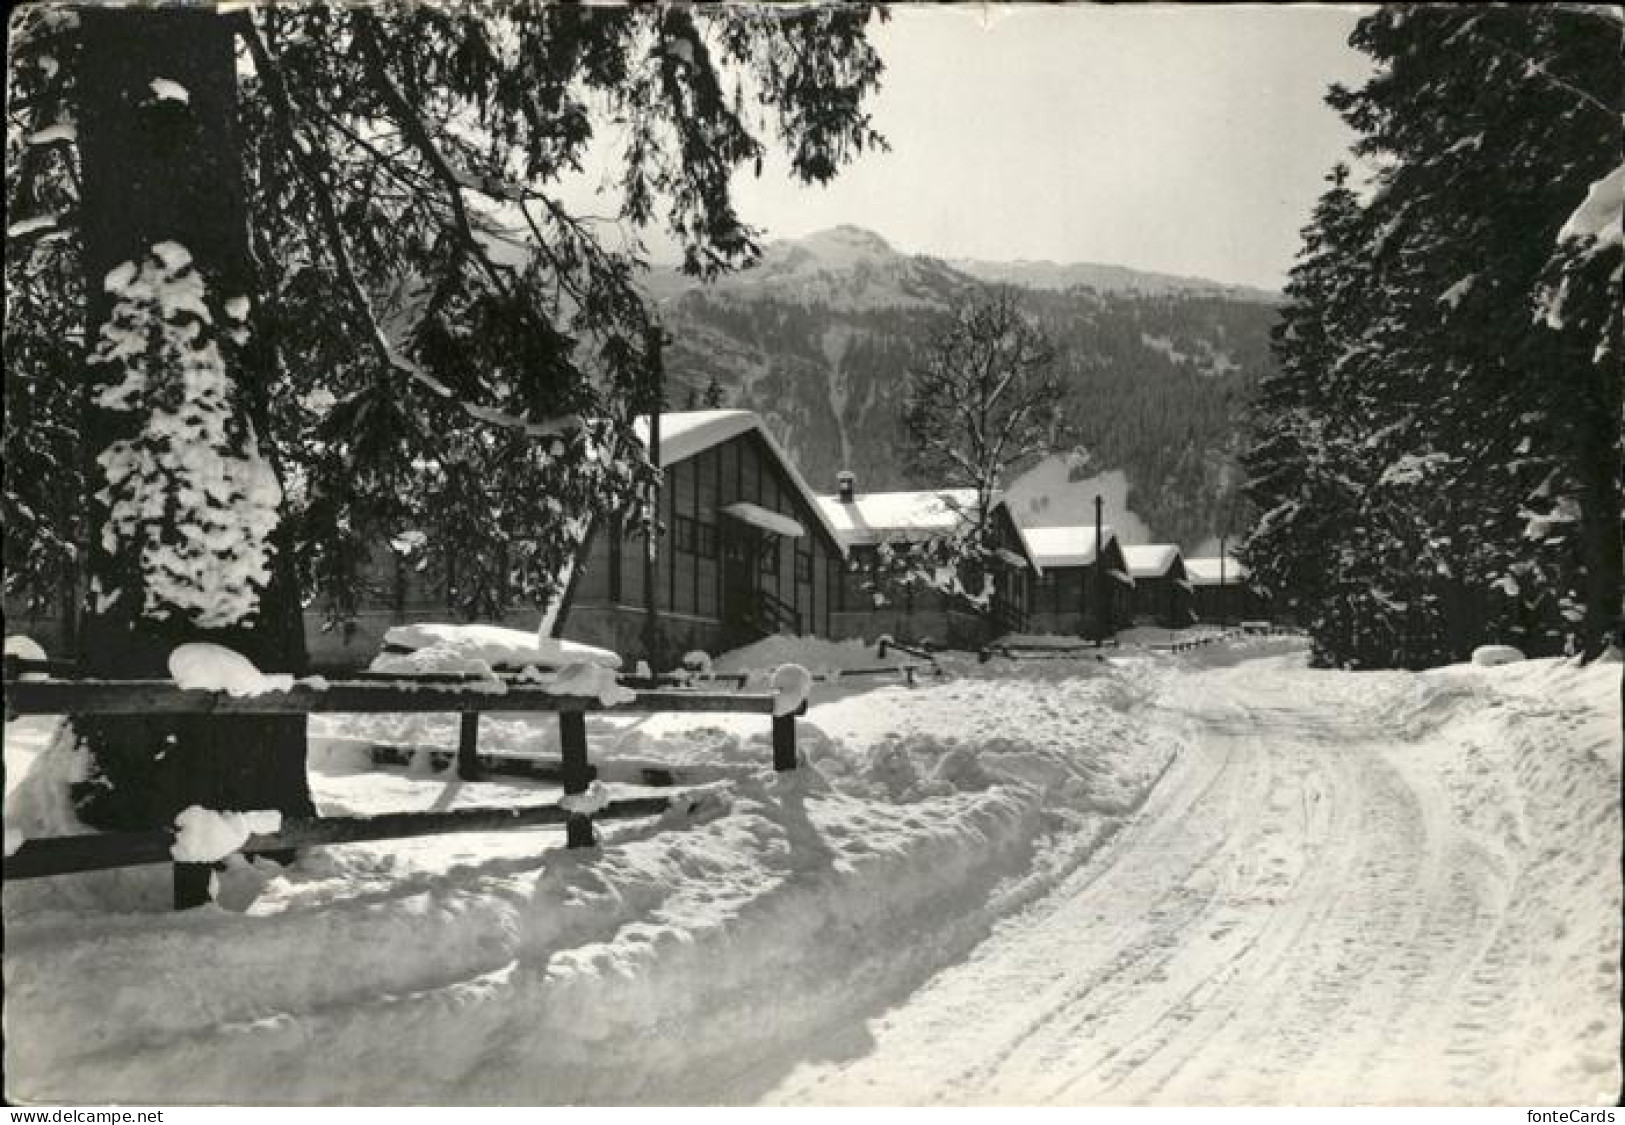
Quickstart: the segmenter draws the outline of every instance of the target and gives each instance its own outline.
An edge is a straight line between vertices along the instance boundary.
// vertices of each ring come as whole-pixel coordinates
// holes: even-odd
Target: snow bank
[[[693,805],[655,822],[600,825],[600,848],[566,852],[556,828],[313,850],[287,871],[232,864],[230,906],[138,917],[71,904],[34,883],[7,887],[7,1069],[15,1095],[40,1100],[163,1100],[178,1088],[203,1101],[678,1104],[752,1095],[737,1084],[775,1075],[781,1047],[861,1018],[968,951],[1001,918],[1077,866],[1142,799],[1173,753],[1139,719],[1154,677],[1103,672],[1088,678],[948,682],[911,690],[896,685],[816,706],[798,725],[804,767],[776,776],[765,715],[591,716],[589,734],[602,778],[579,802],[637,791],[618,781],[632,763],[661,762],[687,786],[711,778]],[[347,753],[321,753],[312,781],[324,811],[368,812],[407,789],[439,808],[474,799],[556,802],[558,792],[538,783],[471,785],[390,771],[357,774]],[[483,717],[481,743],[535,747],[555,728],[544,717]],[[429,716],[349,716],[346,729],[383,729]]]
[[[837,641],[811,636],[795,637],[781,634],[768,637],[749,645],[723,654],[713,662],[717,672],[740,672],[763,671],[787,664],[796,664],[816,674],[826,674],[848,669],[898,666],[916,662],[916,658],[890,650],[884,659],[877,656],[875,647],[857,639]]]
[[[223,859],[240,849],[250,836],[275,834],[281,828],[281,814],[273,809],[243,812],[215,811],[192,804],[175,817],[176,838],[171,848],[171,855],[179,862],[211,863]]]
[[[384,642],[387,647],[430,653],[431,657],[447,663],[462,661],[472,666],[477,662],[488,667],[521,667],[533,665],[544,669],[557,668],[569,663],[588,662],[614,669],[621,668],[621,658],[614,653],[594,646],[552,637],[540,637],[523,631],[482,624],[419,623],[392,627],[385,633]],[[399,662],[403,658],[392,654],[382,660]]]
[[[168,660],[168,668],[178,687],[185,689],[225,692],[233,696],[249,696],[272,691],[286,691],[292,688],[294,681],[292,674],[262,674],[247,658],[227,647],[209,643],[188,643],[173,649]]]
[[[1621,916],[1625,916],[1625,894],[1622,890],[1621,725],[1619,667],[1546,658],[1491,667],[1460,665],[1425,674],[1419,713],[1438,723],[1436,744],[1455,819],[1473,827],[1505,878],[1508,898],[1503,918],[1484,956],[1488,962],[1527,965],[1519,994],[1497,998],[1508,1007],[1506,1019],[1519,1030],[1520,1049],[1508,1055],[1503,1089],[1483,1091],[1489,1104],[1583,1104],[1613,1100],[1620,1083]]]

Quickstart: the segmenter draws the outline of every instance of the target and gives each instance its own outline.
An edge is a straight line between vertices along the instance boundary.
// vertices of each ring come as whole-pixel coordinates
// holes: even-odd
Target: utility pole
[[[1107,627],[1106,614],[1105,560],[1103,554],[1103,497],[1098,493],[1094,499],[1095,519],[1095,542],[1094,563],[1095,589],[1094,593],[1095,607],[1095,640],[1097,648],[1103,646]]]
[[[646,529],[643,582],[644,606],[645,614],[642,639],[645,658],[653,665],[660,654],[657,650],[662,646],[656,591],[660,502],[663,489],[658,480],[651,489],[649,518]],[[661,465],[661,416],[664,408],[663,359],[662,351],[666,340],[664,330],[658,325],[652,325],[647,331],[645,340],[650,369],[650,394],[648,408],[648,454],[651,465],[659,472]]]

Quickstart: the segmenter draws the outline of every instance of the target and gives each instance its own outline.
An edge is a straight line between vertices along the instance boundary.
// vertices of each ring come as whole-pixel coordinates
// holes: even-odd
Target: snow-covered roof
[[[939,489],[934,490],[858,493],[849,502],[831,494],[815,497],[819,508],[845,545],[871,545],[892,540],[914,540],[952,533],[975,507],[977,494],[974,489]]]
[[[1217,557],[1184,559],[1188,579],[1193,586],[1216,586],[1220,584],[1221,560]],[[1226,556],[1223,561],[1223,578],[1226,585],[1243,583],[1249,575],[1248,569],[1236,559]]]
[[[808,484],[783,449],[754,412],[746,410],[664,411],[660,416],[659,462],[663,466],[673,465],[738,436],[753,431],[759,434],[780,463],[789,479],[832,540],[844,551],[847,542],[828,518]],[[635,432],[647,445],[649,437],[647,416],[635,421]]]
[[[1023,533],[1036,566],[1042,571],[1054,567],[1090,566],[1095,561],[1095,528],[1093,524],[1067,526],[1026,528]],[[1102,542],[1108,544],[1116,539],[1116,531],[1110,526],[1103,526],[1102,531]]]
[[[1128,571],[1134,578],[1152,578],[1165,576],[1180,556],[1179,546],[1170,544],[1126,545],[1121,547]]]
[[[659,460],[662,465],[675,464],[750,430],[761,429],[759,417],[753,412],[744,410],[702,410],[697,411],[665,412],[661,414]],[[650,442],[647,416],[635,421],[635,433],[646,445]]]

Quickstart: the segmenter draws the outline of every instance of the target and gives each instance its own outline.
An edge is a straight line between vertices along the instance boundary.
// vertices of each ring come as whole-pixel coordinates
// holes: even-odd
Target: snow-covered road
[[[1187,749],[1114,842],[1042,900],[1007,921],[968,958],[869,1023],[840,1057],[794,1067],[767,1099],[785,1103],[1315,1103],[1611,1100],[1617,1086],[1618,1012],[1555,1034],[1561,995],[1618,996],[1618,852],[1612,851],[1612,888],[1583,879],[1558,888],[1541,871],[1547,811],[1507,787],[1518,767],[1506,738],[1434,737],[1439,722],[1471,702],[1472,684],[1435,684],[1419,703],[1416,677],[1313,673],[1253,665],[1179,678],[1162,700],[1163,719],[1182,728]],[[1516,733],[1519,719],[1551,721],[1533,696],[1509,701],[1498,734]],[[1601,820],[1614,802],[1602,758],[1593,764]],[[1595,932],[1565,959],[1559,945],[1575,926]],[[1586,761],[1561,767],[1584,775]]]
[[[320,849],[288,868],[237,861],[222,871],[218,906],[175,914],[161,865],[5,885],[8,1093],[37,1101],[201,1101],[390,1104],[1440,1103],[1551,1105],[1613,1102],[1619,1090],[1621,858],[1620,666],[1552,660],[1411,674],[1310,671],[1291,638],[1218,643],[1177,657],[1127,647],[1107,659],[965,663],[941,682],[825,686],[799,729],[803,768],[776,776],[760,716],[667,715],[596,720],[591,733],[602,777],[632,793],[654,765],[706,795],[700,812],[604,827],[599,849],[567,852],[555,832],[481,833]],[[550,783],[515,778],[465,785],[428,767],[376,767],[366,745],[456,745],[453,716],[361,716],[322,724],[312,756],[312,784],[326,813],[556,800]],[[76,754],[49,723],[7,724],[7,831],[42,836],[74,830],[65,788]],[[556,727],[521,716],[487,716],[481,744],[512,753],[556,753]]]

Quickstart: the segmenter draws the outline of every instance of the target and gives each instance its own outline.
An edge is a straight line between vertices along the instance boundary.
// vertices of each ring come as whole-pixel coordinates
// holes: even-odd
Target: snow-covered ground
[[[1075,660],[950,662],[958,678],[919,685],[818,683],[800,733],[805,767],[773,776],[766,716],[594,716],[588,739],[614,793],[642,792],[653,768],[706,795],[697,815],[601,826],[598,850],[567,852],[556,829],[465,835],[311,850],[291,870],[237,863],[221,876],[219,905],[174,915],[162,867],[37,881],[5,887],[6,1074],[12,1099],[86,1101],[543,1103],[1316,1101],[1577,1103],[1610,1100],[1619,1089],[1619,670],[1542,661],[1411,675],[1305,671],[1300,641],[1222,641],[1178,656],[1125,649]],[[412,767],[373,767],[368,746],[455,747],[451,715],[316,719],[312,782],[325,813],[557,801],[556,787],[518,778],[459,784],[417,753]],[[535,716],[486,716],[481,746],[513,755],[556,755],[553,729]],[[8,816],[19,770],[52,777],[46,723],[22,719],[7,726]],[[807,668],[866,658],[801,649]]]

